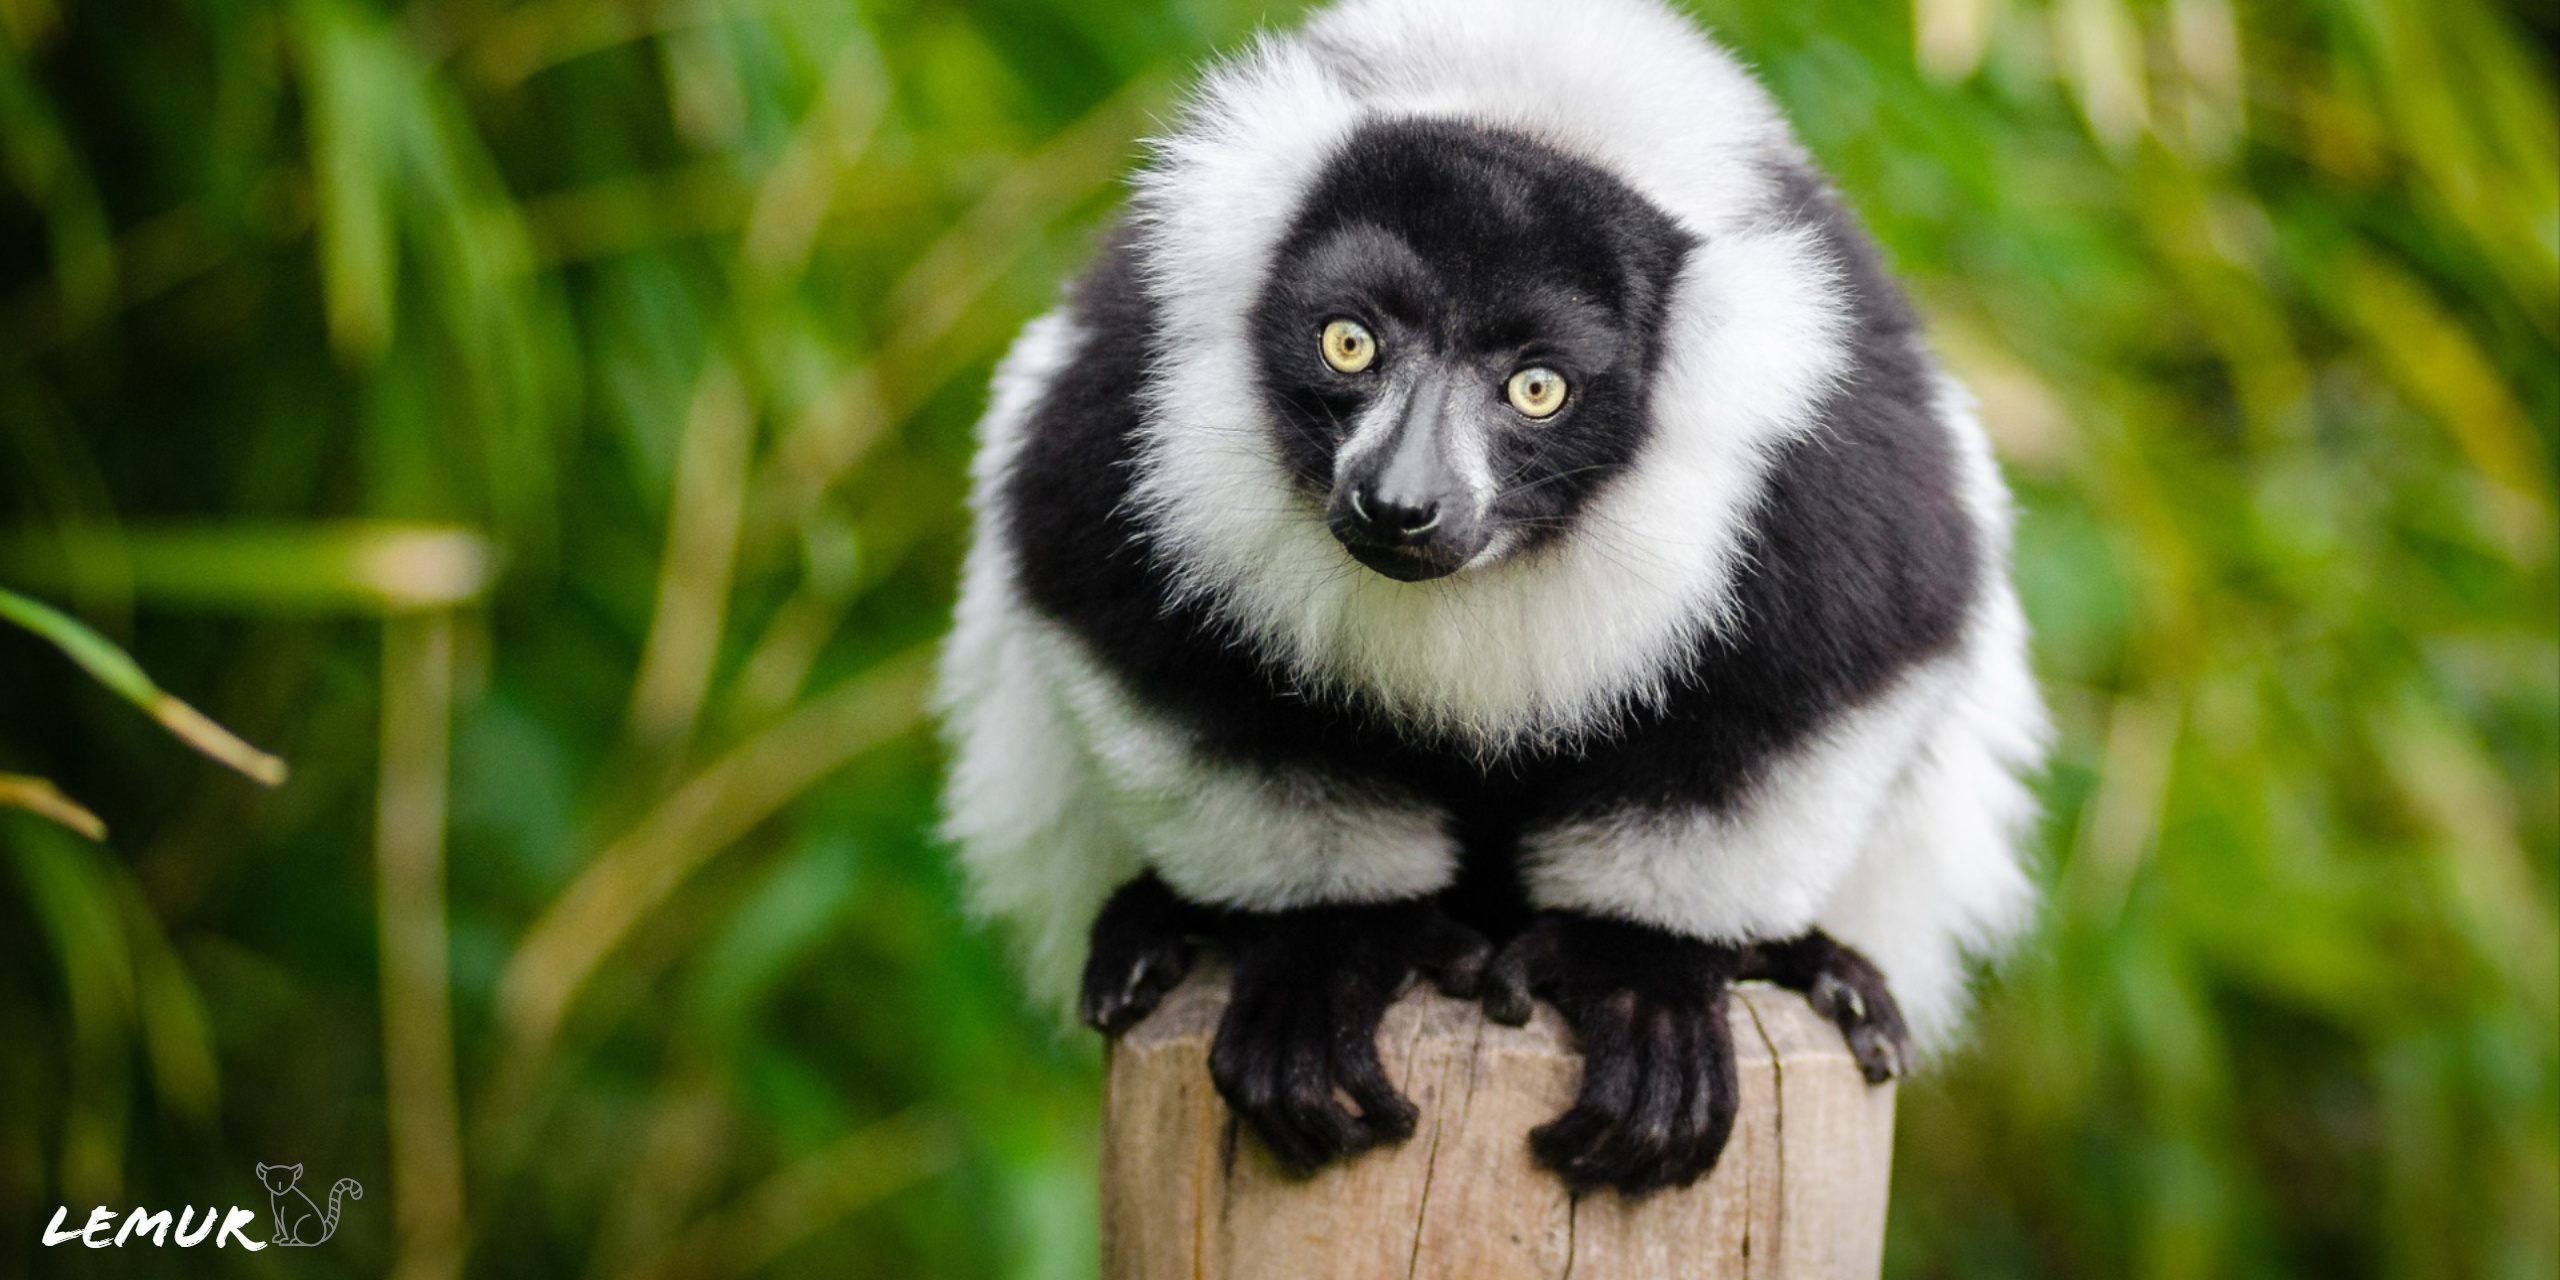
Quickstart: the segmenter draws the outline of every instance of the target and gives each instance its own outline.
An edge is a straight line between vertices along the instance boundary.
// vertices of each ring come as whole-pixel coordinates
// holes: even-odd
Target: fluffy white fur
[[[1315,691],[1364,699],[1455,746],[1489,757],[1520,744],[1604,735],[1625,709],[1658,696],[1675,655],[1728,615],[1742,524],[1775,449],[1813,427],[1812,411],[1846,361],[1834,267],[1809,232],[1770,217],[1769,161],[1800,158],[1771,101],[1730,58],[1653,0],[1351,0],[1213,72],[1138,184],[1133,215],[1145,248],[1146,286],[1175,342],[1146,393],[1136,500],[1178,582]],[[1552,548],[1421,584],[1396,583],[1355,565],[1288,481],[1255,396],[1246,314],[1300,192],[1355,125],[1405,115],[1457,118],[1521,131],[1613,171],[1702,238],[1676,287],[1653,438],[1633,468]],[[1072,347],[1071,324],[1056,315],[1033,324],[999,372],[976,467],[978,532],[944,669],[943,703],[955,759],[946,832],[960,849],[982,910],[1016,922],[1035,986],[1070,996],[1087,926],[1108,890],[1146,865],[1195,899],[1263,908],[1401,896],[1444,886],[1455,869],[1444,817],[1425,808],[1211,762],[1134,701],[1073,636],[1033,616],[1014,579],[997,488],[1032,400]],[[1924,1041],[1944,1038],[1963,1006],[1964,958],[2014,932],[2030,900],[2014,851],[2032,808],[2018,777],[2041,757],[2043,714],[2026,666],[2024,624],[2005,580],[2008,500],[1960,390],[1942,400],[1993,581],[1957,649],[1778,764],[1744,809],[1722,816],[1655,816],[1531,834],[1532,896],[1718,939],[1787,935],[1817,922],[1877,960]]]
[[[1111,891],[1143,869],[1137,846],[1109,804],[1100,767],[1068,709],[1041,650],[1044,632],[1019,593],[998,492],[1038,394],[1075,350],[1077,331],[1061,314],[1030,324],[999,368],[972,469],[976,535],[964,567],[955,625],[944,651],[937,702],[952,758],[944,799],[943,835],[958,849],[978,913],[1014,925],[1019,959],[1035,996],[1064,1009],[1074,1000],[1089,924]]]
[[[2049,746],[2050,724],[2029,663],[2027,622],[2007,576],[2013,523],[2011,502],[1968,393],[1950,379],[1941,382],[1938,407],[1957,445],[1962,495],[1994,579],[1971,613],[1943,703],[1860,845],[1859,857],[1831,891],[1815,922],[1879,964],[1923,1050],[1948,1043],[1961,1021],[1967,991],[1966,958],[1994,954],[2028,922],[2035,896],[2019,858],[2037,814],[2024,779],[2040,768]]]
[[[1624,917],[1678,932],[1731,942],[1795,936],[1808,929],[1875,824],[1877,815],[1948,699],[1951,660],[1912,671],[1888,694],[1842,718],[1773,768],[1735,811],[1640,812],[1559,826],[1533,834],[1526,842],[1523,874],[1533,903]]]

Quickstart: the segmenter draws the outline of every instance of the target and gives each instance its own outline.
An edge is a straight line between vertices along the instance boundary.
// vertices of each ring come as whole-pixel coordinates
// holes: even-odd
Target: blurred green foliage
[[[179,693],[294,763],[292,783],[266,794],[174,747],[31,636],[0,633],[0,771],[54,779],[115,829],[105,846],[0,808],[0,1274],[445,1275],[1079,1276],[1091,1272],[1096,1048],[1024,1010],[991,942],[965,924],[930,826],[937,759],[916,712],[914,650],[941,629],[957,557],[967,436],[992,358],[1091,248],[1141,136],[1172,107],[1185,68],[1246,36],[1261,7],[1212,1],[216,0],[80,5],[0,0],[0,581],[74,610]],[[1885,244],[1984,408],[2022,499],[2019,572],[2063,737],[2046,795],[2044,926],[1988,996],[1976,1047],[1905,1093],[1888,1268],[1897,1276],[2551,1276],[2560,1268],[2560,620],[2552,471],[2560,409],[2560,131],[2551,11],[2475,0],[1703,0],[1701,13],[1758,68]],[[333,1242],[292,1256],[40,1248],[55,1205],[257,1204],[258,1160],[366,1183]]]

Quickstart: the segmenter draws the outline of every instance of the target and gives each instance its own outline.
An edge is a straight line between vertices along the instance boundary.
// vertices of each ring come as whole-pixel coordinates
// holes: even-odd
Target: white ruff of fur
[[[1111,891],[1143,869],[1135,843],[1111,808],[1099,765],[1063,702],[1041,648],[1042,626],[1020,594],[1004,519],[1002,486],[1037,398],[1074,354],[1081,335],[1064,315],[1050,315],[1028,327],[996,373],[992,402],[979,427],[979,448],[972,466],[975,534],[964,568],[955,626],[943,654],[936,702],[952,762],[944,797],[943,837],[954,846],[969,880],[974,913],[1014,924],[1017,959],[1036,997],[1061,1012],[1071,1008],[1086,945],[1085,931]]]
[[[1923,1050],[1942,1050],[1955,1038],[1966,1005],[1969,961],[1993,960],[2025,930],[2034,909],[2034,890],[2021,859],[2038,812],[2026,780],[2041,769],[2053,732],[2031,671],[2027,623],[2008,575],[2014,511],[1968,392],[1941,377],[1937,407],[1957,451],[1960,494],[1978,539],[1983,588],[1968,615],[1947,699],[1866,837],[1856,862],[1827,900],[1816,923],[1880,965]]]
[[[1813,427],[1813,410],[1845,368],[1837,270],[1808,229],[1771,217],[1776,165],[1802,157],[1764,91],[1685,21],[1645,0],[1591,0],[1569,15],[1532,0],[1356,0],[1322,14],[1303,35],[1273,38],[1208,78],[1180,131],[1160,142],[1133,201],[1147,289],[1160,308],[1168,349],[1146,395],[1134,499],[1177,583],[1313,691],[1376,706],[1415,731],[1491,756],[1519,744],[1605,734],[1628,707],[1660,697],[1670,665],[1700,636],[1729,623],[1729,589],[1749,508],[1774,449]],[[1620,176],[1700,239],[1675,286],[1648,447],[1556,545],[1431,582],[1400,584],[1359,566],[1327,532],[1320,507],[1298,495],[1281,461],[1255,376],[1248,317],[1275,248],[1319,169],[1361,123],[1415,117],[1454,119],[1520,132]]]

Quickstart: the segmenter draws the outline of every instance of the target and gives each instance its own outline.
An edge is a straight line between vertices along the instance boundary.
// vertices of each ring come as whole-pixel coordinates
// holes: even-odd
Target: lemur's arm
[[[1496,960],[1487,982],[1487,1011],[1501,1021],[1525,1022],[1532,994],[1550,999],[1576,1031],[1586,1066],[1577,1104],[1531,1136],[1536,1154],[1578,1188],[1613,1184],[1631,1192],[1687,1183],[1712,1167],[1731,1131],[1738,1102],[1728,1021],[1730,982],[1761,977],[1803,992],[1842,1029],[1870,1080],[1886,1079],[1909,1062],[1909,1038],[1891,994],[1872,963],[1815,928],[1818,914],[1854,866],[1944,691],[1942,678],[1924,668],[1817,734],[1720,776],[1712,753],[1691,742],[1650,740],[1692,734],[1714,707],[1591,753],[1560,791],[1556,812],[1526,839],[1522,876],[1539,916]]]
[[[1062,688],[1149,870],[1118,890],[1095,919],[1080,1008],[1088,1024],[1114,1035],[1141,1020],[1189,971],[1195,939],[1215,937],[1236,966],[1228,1005],[1212,1048],[1211,1071],[1218,1090],[1282,1161],[1302,1169],[1412,1133],[1416,1111],[1388,1080],[1374,1044],[1384,1010],[1414,977],[1427,974],[1452,995],[1472,996],[1492,949],[1484,939],[1445,914],[1435,896],[1455,874],[1457,851],[1444,818],[1421,801],[1368,791],[1353,793],[1317,778],[1208,758],[1162,717],[1139,711],[1110,676],[1062,642],[1056,654]]]

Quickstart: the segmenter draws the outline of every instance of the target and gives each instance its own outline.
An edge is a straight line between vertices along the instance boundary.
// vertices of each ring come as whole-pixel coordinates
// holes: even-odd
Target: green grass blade
[[[39,538],[0,539],[0,572],[23,584],[74,593],[123,585],[137,598],[163,605],[280,615],[387,614],[454,608],[480,600],[498,576],[500,555],[486,538],[461,527],[388,521],[349,521],[308,525],[66,527]],[[120,576],[112,583],[95,579],[93,565],[116,566]]]
[[[0,807],[16,808],[50,820],[93,841],[103,841],[107,834],[106,825],[98,816],[61,792],[49,779],[10,773],[0,773]]]
[[[129,655],[87,626],[49,606],[0,587],[0,619],[6,619],[49,641],[113,692],[146,712],[182,741],[211,758],[269,787],[283,784],[288,768],[279,758],[255,748],[185,702],[160,689]]]

